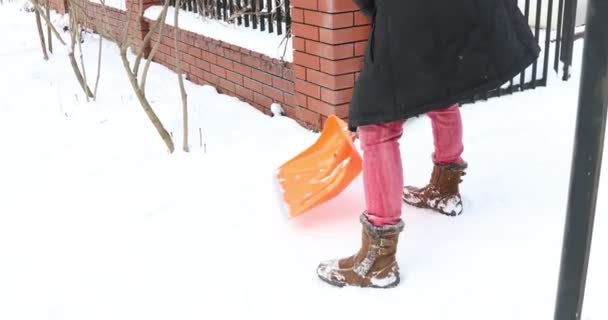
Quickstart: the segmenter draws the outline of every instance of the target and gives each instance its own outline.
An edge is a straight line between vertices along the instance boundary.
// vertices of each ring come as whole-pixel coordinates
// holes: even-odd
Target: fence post
[[[566,224],[565,223],[560,273],[555,313],[555,320],[580,320],[581,316],[596,207],[604,142],[608,104],[608,0],[589,0],[588,7],[582,70],[576,126]]]
[[[363,55],[370,29],[369,20],[361,14],[352,0],[292,0],[292,29],[294,53],[293,67],[294,71],[297,106],[296,111],[296,118],[315,129],[321,129],[325,119],[330,115],[335,115],[346,120],[348,116],[348,107],[350,102],[355,80],[362,67]]]
[[[562,40],[561,57],[561,61],[564,63],[563,78],[564,81],[570,79],[570,68],[572,64],[574,42],[575,40],[575,30],[577,7],[577,0],[565,0],[563,23],[563,28],[562,32],[563,36]]]
[[[131,11],[131,20],[129,34],[129,44],[134,48],[138,49],[141,45],[145,36],[148,32],[150,27],[143,17],[145,10],[152,6],[162,4],[161,0],[126,0],[127,16],[129,15],[129,11]],[[144,55],[146,58],[151,49],[149,45],[144,50]]]

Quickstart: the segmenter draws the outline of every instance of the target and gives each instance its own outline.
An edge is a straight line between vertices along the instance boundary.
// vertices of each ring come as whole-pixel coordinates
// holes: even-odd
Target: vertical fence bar
[[[269,33],[273,33],[274,31],[274,24],[273,19],[274,13],[273,15],[274,10],[273,5],[273,1],[271,0],[266,0],[266,6],[268,11],[267,13],[268,31]]]
[[[553,10],[553,0],[548,0],[548,12],[546,32],[545,47],[544,61],[543,68],[543,72],[542,85],[546,87],[548,80],[549,60],[551,43],[551,35],[553,20],[552,22]]]
[[[229,0],[221,0],[222,5],[223,19],[225,21],[227,21],[229,17],[228,18],[227,5],[227,1]]]
[[[562,29],[564,4],[564,0],[559,0],[558,7],[558,19],[557,24],[556,47],[554,64],[554,68],[555,72],[559,72],[559,67],[560,57],[562,42]]]
[[[275,0],[276,10],[276,15],[277,29],[277,33],[278,35],[282,35],[283,33],[283,20],[282,11],[281,0]]]
[[[564,64],[563,73],[563,80],[568,80],[570,77],[570,67],[572,63],[573,45],[574,41],[575,23],[577,8],[577,0],[565,0],[564,12],[563,31],[563,45],[561,55],[561,60]]]
[[[602,83],[606,84],[608,77],[608,2],[604,0],[589,0],[588,5],[582,69],[576,125],[566,221],[565,225],[557,296],[555,306],[555,320],[580,320],[582,315],[589,260],[601,169],[608,108],[608,90],[601,90]],[[605,253],[595,252],[596,255]]]
[[[245,12],[248,12],[249,0],[244,0],[244,10],[243,10],[245,13],[244,15],[245,27],[249,27],[250,26],[250,22],[249,15]]]
[[[229,17],[233,17],[235,13],[235,9],[234,0],[227,0],[229,3]],[[231,21],[231,22],[235,22],[233,21],[235,20]]]
[[[257,5],[258,0],[250,0],[251,2],[251,8],[252,14],[251,16],[253,29],[257,29],[258,24],[257,13],[258,10]]]
[[[264,5],[264,1],[262,0],[253,0],[256,1],[261,1],[258,3],[259,7],[259,17],[260,27],[260,31],[265,31],[266,28],[265,27]]]
[[[537,0],[536,8],[535,29],[535,39],[537,44],[539,44],[540,40],[540,28],[541,18],[542,4],[542,0]],[[538,59],[534,61],[532,68],[532,79],[531,83],[533,89],[536,88],[536,84],[538,67]]]
[[[530,0],[525,0],[525,16],[527,21],[529,22],[530,8]],[[525,80],[526,70],[523,70],[520,77],[520,91],[523,91],[525,86]]]
[[[234,0],[236,1],[235,8],[236,12],[238,13],[237,22],[238,25],[242,25],[243,21],[242,16],[241,10],[242,12],[241,0]]]
[[[289,34],[291,31],[291,15],[290,0],[286,0],[284,1],[285,5],[285,14],[286,20],[285,18],[286,25],[286,29]]]

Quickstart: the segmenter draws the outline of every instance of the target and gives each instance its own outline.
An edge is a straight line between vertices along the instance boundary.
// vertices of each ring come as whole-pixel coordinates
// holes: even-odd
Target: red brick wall
[[[360,13],[357,7],[352,0],[293,0],[292,20],[293,19],[292,31],[294,38],[294,70],[297,102],[299,107],[296,113],[297,117],[302,119],[316,127],[321,127],[328,116],[334,114],[344,119],[348,118],[348,109],[356,77],[361,69],[364,51],[370,30],[368,19]]]
[[[182,30],[178,34],[182,68],[188,79],[196,83],[214,85],[220,92],[237,97],[269,115],[272,102],[280,103],[288,116],[309,128],[319,130],[328,116],[334,114],[346,120],[355,80],[360,70],[369,30],[369,20],[361,15],[352,0],[292,0],[294,63],[283,62],[237,46]],[[143,1],[144,10],[159,0],[127,0],[127,8],[133,11],[129,37],[131,43],[139,45],[153,23],[140,17],[138,1]],[[173,27],[165,25],[161,45],[154,60],[174,70],[175,66],[175,53],[173,47]],[[108,30],[101,31],[115,39],[121,39],[126,24],[127,12],[107,7]],[[78,10],[85,19],[88,28],[97,31],[102,14],[101,6],[84,0],[79,0]],[[54,4],[64,0],[52,0]],[[158,34],[152,39],[157,40]]]
[[[280,103],[288,116],[292,117],[296,116],[293,76],[292,68],[290,63],[280,61],[243,48],[183,30],[179,30],[179,47],[182,55],[181,62],[181,67],[188,79],[198,84],[208,84],[216,87],[219,92],[240,98],[267,114],[270,114],[270,107],[273,102]],[[166,24],[163,29],[163,35],[159,49],[153,59],[175,71],[174,28]],[[154,33],[152,43],[158,39],[158,33]]]
[[[126,11],[121,10],[106,6],[105,17],[103,9],[100,4],[89,2],[85,0],[76,1],[79,18],[86,28],[94,31],[94,32],[103,34],[104,36],[114,40],[122,40],[124,33],[124,29],[126,25],[127,15]],[[102,23],[102,18],[105,23],[104,30],[100,30]],[[72,8],[72,12],[77,11]]]
[[[67,13],[67,7],[68,9],[67,0],[50,0],[50,2],[51,8],[55,10],[61,14],[63,14]]]

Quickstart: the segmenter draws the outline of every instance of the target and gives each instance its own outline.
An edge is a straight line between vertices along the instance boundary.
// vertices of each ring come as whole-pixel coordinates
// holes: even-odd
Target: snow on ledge
[[[181,11],[179,17],[179,28],[191,32],[228,43],[280,60],[292,62],[293,58],[292,42],[291,37],[285,45],[284,36],[273,33],[262,32],[258,29],[253,29],[240,26],[213,19],[202,17],[192,12]],[[144,17],[153,21],[157,20],[162,10],[162,6],[152,6],[145,11]],[[174,8],[169,7],[165,23],[174,27]],[[113,1],[122,1],[120,0],[110,0]]]
[[[126,0],[105,0],[105,6],[108,7],[121,10],[126,11]],[[89,2],[102,5],[101,4],[101,0],[88,0]]]

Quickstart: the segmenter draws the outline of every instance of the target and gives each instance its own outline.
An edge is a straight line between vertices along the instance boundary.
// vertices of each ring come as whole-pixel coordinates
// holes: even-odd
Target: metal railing
[[[469,103],[531,89],[547,85],[549,73],[551,66],[550,60],[554,59],[552,67],[559,74],[560,61],[563,62],[563,80],[567,80],[569,76],[569,69],[572,64],[572,52],[573,44],[577,37],[575,33],[577,4],[575,0],[517,0],[518,5],[527,18],[537,42],[541,46],[542,50],[540,57],[530,67],[501,87],[468,99],[462,103]]]
[[[290,0],[182,0],[181,7],[184,10],[200,14],[212,18],[220,20],[265,32],[278,35],[290,34],[291,19]],[[175,6],[176,0],[170,0],[170,5]]]

